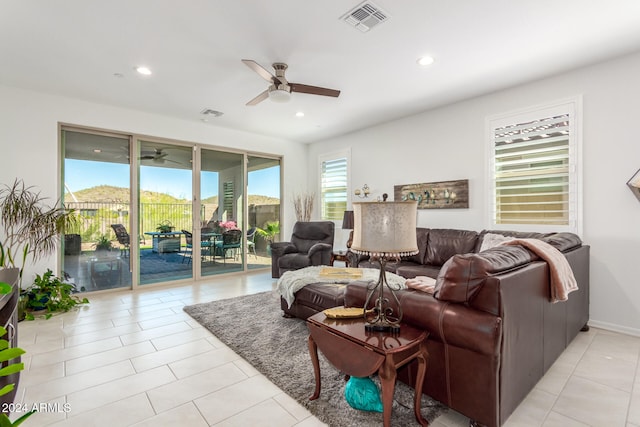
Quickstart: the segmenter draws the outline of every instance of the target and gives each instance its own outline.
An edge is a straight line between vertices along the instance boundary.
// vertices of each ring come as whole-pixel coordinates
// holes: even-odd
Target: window
[[[343,213],[347,209],[348,193],[348,176],[349,152],[342,152],[332,155],[322,156],[320,160],[320,191],[321,219],[328,220],[341,221],[343,217]]]
[[[516,114],[490,119],[489,126],[491,208],[490,217],[495,228],[547,231],[571,231],[576,233],[580,231],[578,156],[579,137],[577,112],[580,108],[579,100],[572,100]]]

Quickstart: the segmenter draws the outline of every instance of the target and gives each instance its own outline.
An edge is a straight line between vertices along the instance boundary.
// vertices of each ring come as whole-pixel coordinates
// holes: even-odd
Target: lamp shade
[[[414,255],[418,253],[416,234],[417,202],[413,201],[405,202],[384,202],[354,203],[354,235],[351,250],[357,254],[389,258]]]
[[[342,229],[353,229],[354,227],[354,212],[349,210],[345,210],[344,213],[343,218]]]

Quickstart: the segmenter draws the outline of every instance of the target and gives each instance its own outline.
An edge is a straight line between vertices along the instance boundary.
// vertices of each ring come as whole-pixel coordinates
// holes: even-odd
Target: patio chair
[[[226,265],[227,251],[232,250],[234,251],[234,257],[237,256],[236,250],[241,247],[241,243],[243,234],[241,230],[237,229],[234,229],[226,231],[222,234],[222,241],[216,241],[216,253],[219,253],[222,257]]]
[[[185,255],[184,256],[182,262],[188,257],[188,262],[191,262],[192,258],[193,246],[193,237],[192,233],[184,229],[180,231],[185,235],[186,243]],[[201,239],[201,256],[204,256],[204,250],[208,251],[209,255],[213,257],[213,253],[211,250],[211,242],[209,238]],[[205,228],[201,229],[201,233],[207,233],[209,229]]]
[[[111,228],[112,228],[121,247],[120,248],[122,256],[125,257],[129,254],[130,250],[130,236],[123,224],[111,224]]]
[[[258,258],[257,257],[255,246],[256,227],[251,227],[247,232],[246,240],[247,248],[247,252],[249,253],[253,253],[254,257]]]
[[[190,263],[192,259],[192,253],[193,247],[192,243],[193,241],[192,237],[192,233],[184,229],[180,231],[185,235],[186,243],[186,245],[182,262],[183,264],[185,260],[188,256],[188,263]]]

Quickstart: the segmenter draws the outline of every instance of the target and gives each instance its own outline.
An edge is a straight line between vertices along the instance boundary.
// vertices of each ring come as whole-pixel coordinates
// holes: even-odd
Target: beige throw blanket
[[[570,266],[564,255],[557,249],[549,244],[541,240],[525,238],[526,239],[517,239],[501,243],[503,245],[520,245],[529,249],[549,264],[551,278],[550,285],[551,302],[566,301],[569,293],[578,290],[576,279]]]
[[[436,279],[426,276],[418,276],[406,280],[405,286],[408,288],[414,289],[433,295],[435,289]]]

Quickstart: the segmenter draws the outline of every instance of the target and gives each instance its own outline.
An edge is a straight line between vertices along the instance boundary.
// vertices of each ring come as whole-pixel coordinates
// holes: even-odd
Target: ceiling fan
[[[168,153],[164,153],[161,148],[156,148],[152,151],[142,151],[139,160],[151,160],[155,163],[164,164],[162,163],[168,162],[175,163],[179,164],[179,162],[165,158],[170,154]]]
[[[243,59],[242,62],[271,84],[267,89],[251,100],[245,105],[253,106],[268,98],[275,102],[285,102],[289,100],[292,92],[295,92],[334,97],[338,97],[341,91],[331,89],[308,85],[288,82],[285,76],[285,72],[288,67],[287,64],[279,62],[272,64],[275,71],[275,76],[256,62],[252,60]]]

